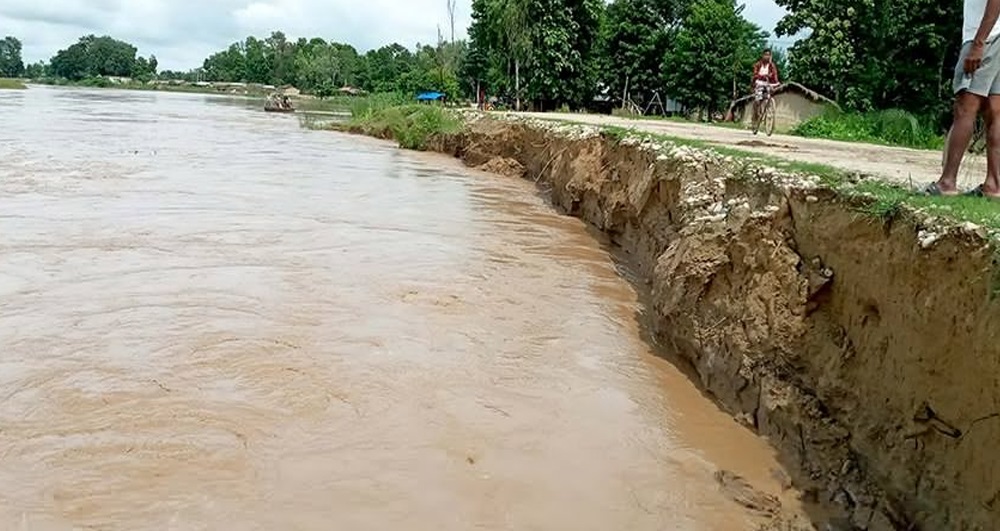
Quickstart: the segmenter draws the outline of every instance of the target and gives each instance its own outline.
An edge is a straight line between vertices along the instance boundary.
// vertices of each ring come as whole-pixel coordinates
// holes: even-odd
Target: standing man
[[[964,15],[963,46],[954,72],[953,87],[956,98],[953,124],[947,138],[942,176],[938,181],[927,186],[924,192],[930,195],[958,195],[957,178],[962,159],[973,135],[977,114],[983,113],[987,130],[987,175],[984,183],[968,193],[972,195],[1000,198],[1000,38],[1000,26],[996,23],[1000,17],[1000,0],[964,0]]]

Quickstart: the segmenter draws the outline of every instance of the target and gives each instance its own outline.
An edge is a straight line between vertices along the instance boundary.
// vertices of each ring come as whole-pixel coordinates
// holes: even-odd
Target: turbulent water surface
[[[763,444],[722,414],[642,340],[637,294],[618,274],[610,255],[579,221],[556,215],[530,184],[467,170],[444,158],[403,152],[384,142],[300,129],[296,117],[265,114],[244,101],[194,95],[38,88],[0,94],[0,482],[0,527],[7,529],[137,529],[678,530],[752,530],[752,518],[720,493],[711,476],[718,468],[732,469],[766,486],[773,460]]]

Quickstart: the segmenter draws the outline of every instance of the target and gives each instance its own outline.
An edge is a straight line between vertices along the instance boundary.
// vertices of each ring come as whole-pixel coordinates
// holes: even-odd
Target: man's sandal
[[[972,197],[987,198],[991,200],[1000,200],[1000,194],[995,193],[993,194],[989,194],[985,192],[984,185],[981,184],[975,188],[964,193],[964,196]]]
[[[937,182],[932,182],[926,186],[923,190],[923,195],[932,196],[956,196],[960,195],[960,192],[956,190],[954,191],[946,191],[942,190]]]

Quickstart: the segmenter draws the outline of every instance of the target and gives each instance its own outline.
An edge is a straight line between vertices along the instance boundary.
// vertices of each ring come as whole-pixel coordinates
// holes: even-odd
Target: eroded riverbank
[[[793,514],[797,506],[770,447],[719,410],[642,339],[643,306],[600,238],[579,221],[556,213],[530,183],[466,169],[446,157],[408,153],[371,139],[304,131],[294,118],[268,115],[226,99],[170,94],[40,88],[0,98],[9,126],[0,131],[0,443],[0,529],[408,529],[752,530],[769,520],[732,501],[735,494],[772,511],[770,494]],[[746,477],[754,491],[721,490],[715,475]]]
[[[559,208],[592,224],[629,253],[652,290],[656,336],[695,367],[704,386],[724,405],[772,441],[796,472],[795,484],[821,502],[840,509],[854,527],[865,529],[994,529],[1000,502],[1000,462],[991,448],[1000,437],[1000,357],[994,247],[977,227],[957,226],[916,214],[895,211],[880,219],[862,212],[863,202],[823,188],[817,180],[785,175],[701,151],[602,133],[594,128],[516,120],[473,119],[462,133],[437,138],[432,148],[462,158],[467,164],[541,183]]]

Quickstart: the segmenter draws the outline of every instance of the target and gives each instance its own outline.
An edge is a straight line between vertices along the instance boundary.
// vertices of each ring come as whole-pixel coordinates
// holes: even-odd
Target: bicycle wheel
[[[757,135],[759,131],[761,119],[761,114],[758,102],[751,103],[752,109],[751,126],[752,134]]]
[[[978,116],[976,120],[974,134],[968,150],[969,153],[980,155],[986,152],[986,133],[985,122],[982,116]]]
[[[776,118],[776,106],[773,99],[769,99],[766,106],[763,119],[766,134],[769,138],[773,133],[775,128]]]

